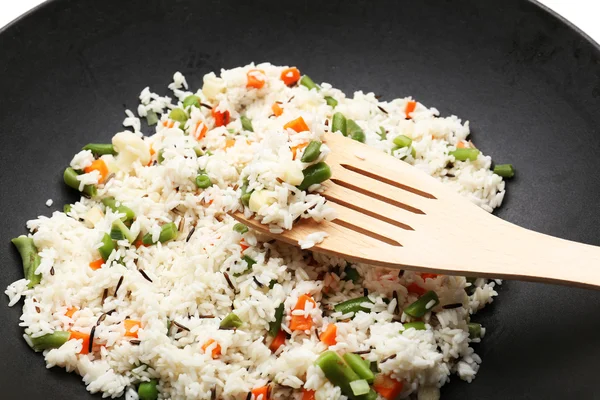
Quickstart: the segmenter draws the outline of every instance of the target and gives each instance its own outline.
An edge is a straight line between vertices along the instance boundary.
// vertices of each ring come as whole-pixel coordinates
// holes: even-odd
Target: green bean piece
[[[208,175],[204,174],[200,174],[196,177],[195,182],[197,187],[201,189],[205,189],[212,186],[212,183]]]
[[[32,346],[35,351],[43,351],[43,350],[59,348],[70,339],[70,332],[64,331],[55,331],[55,332],[47,334],[34,338],[30,336]]]
[[[404,313],[412,317],[418,318],[422,317],[439,303],[439,299],[437,295],[434,291],[429,291],[424,294],[417,300],[408,306],[404,309]]]
[[[171,240],[176,238],[177,237],[178,229],[176,224],[172,222],[166,224],[161,227],[161,231],[159,237],[159,242],[164,243]]]
[[[110,235],[111,239],[116,240],[122,240],[126,239],[129,243],[133,243],[135,241],[135,237],[123,222],[122,220],[118,219],[113,222],[111,228]]]
[[[200,157],[206,154],[204,152],[199,146],[196,146],[195,148],[194,146],[194,151],[197,157]]]
[[[468,326],[469,338],[473,339],[480,338],[481,338],[482,329],[482,325],[477,323],[468,323]]]
[[[352,353],[347,353],[342,356],[344,360],[360,378],[366,380],[369,384],[373,383],[375,377],[373,373],[370,369],[370,363],[365,363],[365,361],[360,355]]]
[[[353,313],[355,314],[360,311],[366,312],[370,312],[370,309],[362,306],[361,303],[373,303],[368,297],[365,296],[357,298],[348,300],[344,302],[338,304],[333,307],[336,312],[341,312],[342,314]]]
[[[351,398],[356,398],[353,393],[350,386],[350,382],[361,379],[348,364],[334,351],[329,350],[322,353],[314,363],[321,369],[328,380],[334,385],[340,387],[343,394]]]
[[[158,396],[157,382],[154,378],[148,382],[143,382],[139,384],[138,389],[138,394],[139,400],[157,400]]]
[[[158,115],[153,111],[148,109],[146,117],[147,123],[150,126],[156,125],[157,124],[159,120]]]
[[[70,204],[65,204],[63,207],[63,211],[65,214],[70,212],[72,209],[72,205]]]
[[[414,322],[404,323],[403,326],[404,329],[400,333],[412,328],[416,330],[426,330],[425,323],[421,321],[416,321]]]
[[[378,367],[378,365],[377,361],[373,361],[369,363],[370,370],[375,374],[379,373],[380,371]]]
[[[348,136],[354,140],[358,141],[362,143],[365,143],[366,139],[365,133],[364,132],[360,126],[354,121],[348,118],[347,123],[347,130]]]
[[[237,223],[233,226],[233,230],[238,233],[243,234],[247,232],[249,230],[247,226],[241,223]]]
[[[98,157],[104,155],[116,155],[117,153],[112,144],[101,144],[89,143],[82,148],[82,150],[90,150],[93,154],[94,156]]]
[[[465,161],[469,160],[471,161],[475,161],[480,153],[481,152],[477,149],[473,148],[457,148],[456,150],[449,152],[449,155],[454,156],[454,158],[458,161]]]
[[[393,143],[399,148],[410,147],[412,143],[412,139],[404,135],[399,135],[393,139]]]
[[[380,130],[379,135],[381,140],[386,140],[387,138],[387,134],[386,130],[382,127],[380,125]]]
[[[69,167],[64,170],[63,178],[66,185],[74,189],[79,190],[80,181],[76,179],[79,174],[73,169],[73,168]],[[85,185],[82,192],[83,193],[91,197],[97,196],[97,189],[95,185]]]
[[[299,190],[305,191],[312,185],[321,183],[331,178],[332,174],[329,166],[324,162],[320,162],[309,166],[303,170],[304,179],[299,186],[297,186]]]
[[[179,122],[179,128],[183,130],[188,117],[186,113],[183,109],[179,108],[173,108],[169,114],[169,119]]]
[[[147,233],[143,236],[142,240],[142,244],[147,246],[155,244],[155,242],[153,242],[152,237],[153,236],[151,233]]]
[[[338,105],[338,101],[334,98],[330,96],[325,96],[324,98],[326,101],[327,105],[332,106],[330,107],[334,108]]]
[[[376,400],[378,399],[378,395],[371,387],[370,392],[362,396],[360,396],[360,400]]]
[[[197,108],[200,108],[201,104],[201,100],[198,96],[194,95],[188,95],[183,101],[183,105],[184,109],[186,109],[191,106],[193,106]]]
[[[512,164],[502,164],[500,165],[495,165],[493,171],[495,174],[500,176],[504,178],[510,178],[514,177],[515,173],[515,170]]]
[[[270,322],[269,323],[269,330],[268,332],[270,336],[275,337],[279,332],[281,328],[281,324],[283,319],[284,313],[284,305],[282,302],[275,310],[275,320]],[[273,279],[272,283],[277,283]]]
[[[102,199],[102,203],[113,211],[122,214],[126,215],[120,219],[123,221],[131,221],[135,219],[135,213],[130,208],[123,205],[116,206],[117,200],[113,197],[107,197]]]
[[[245,116],[242,116],[240,117],[242,128],[247,131],[254,132],[251,120]]]
[[[344,136],[347,136],[347,121],[345,117],[342,113],[338,112],[337,112],[333,114],[332,121],[332,132],[337,132],[337,131],[341,132]]]
[[[164,155],[164,149],[160,149],[157,153],[157,160],[158,164],[162,164],[164,161],[165,160]]]
[[[36,274],[35,272],[41,262],[40,256],[32,238],[22,235],[11,240],[21,256],[24,275],[25,279],[29,280],[28,288],[32,288],[41,282],[42,274]]]
[[[242,272],[238,273],[234,273],[234,276],[237,277],[244,275],[246,273],[252,269],[252,268],[256,263],[256,261],[252,258],[246,255],[244,255],[241,259],[247,263],[247,268]]]
[[[102,246],[98,249],[101,256],[104,261],[106,261],[109,257],[113,250],[115,250],[115,245],[111,237],[108,233],[105,233],[102,239]]]
[[[243,322],[235,313],[231,312],[222,320],[219,326],[220,329],[225,329],[238,328],[242,326]]]
[[[248,205],[249,207],[249,202],[251,195],[253,191],[248,191],[248,182],[246,181],[245,180],[241,188],[241,195],[240,199],[243,205],[247,207]]]
[[[309,163],[314,161],[317,160],[321,153],[320,150],[322,143],[323,142],[312,140],[305,149],[303,154],[301,158],[301,162]]]
[[[316,84],[314,82],[309,76],[305,75],[300,79],[300,85],[307,87],[310,90],[314,89],[318,91],[320,90],[319,86]]]
[[[352,392],[353,395],[356,396],[366,395],[370,391],[370,387],[367,381],[363,379],[361,379],[354,381],[350,382],[350,385]]]
[[[356,269],[351,266],[352,265],[348,263],[344,270],[345,275],[344,280],[350,280],[354,283],[356,284],[359,280],[360,279],[360,275]]]

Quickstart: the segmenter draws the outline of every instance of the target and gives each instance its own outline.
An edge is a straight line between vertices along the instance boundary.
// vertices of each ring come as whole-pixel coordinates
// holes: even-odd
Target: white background
[[[600,2],[599,0],[538,0],[543,4],[554,10],[573,23],[598,42],[600,42],[600,23],[598,23],[598,15],[596,11]],[[42,0],[0,0],[0,27],[2,27],[22,14],[37,5],[43,2]]]

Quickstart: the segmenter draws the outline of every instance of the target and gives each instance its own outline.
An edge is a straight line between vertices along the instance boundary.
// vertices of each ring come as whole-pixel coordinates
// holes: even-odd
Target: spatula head
[[[323,242],[315,245],[311,250],[341,257],[355,261],[384,266],[411,267],[417,270],[441,270],[438,264],[431,265],[432,254],[448,250],[454,241],[451,237],[462,233],[464,226],[468,226],[470,222],[489,215],[478,207],[449,190],[440,182],[421,170],[376,149],[337,134],[328,133],[324,141],[334,150],[326,159],[332,170],[332,178],[323,184],[325,190],[322,194],[337,211],[336,220],[317,223],[313,220],[303,219],[294,224],[293,229],[279,234],[270,233],[268,227],[253,218],[247,218],[240,211],[232,216],[254,229],[296,246],[311,233],[324,232],[328,235]],[[460,268],[453,268],[451,272],[460,272]]]

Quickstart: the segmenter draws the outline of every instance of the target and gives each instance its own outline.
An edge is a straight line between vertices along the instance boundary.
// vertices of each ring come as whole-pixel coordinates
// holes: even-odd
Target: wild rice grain
[[[140,269],[138,270],[143,277],[147,280],[152,283],[153,281],[151,280],[143,269]]]
[[[191,230],[190,231],[187,236],[185,241],[188,243],[195,231],[195,226],[192,226]]]
[[[95,325],[91,328],[89,341],[88,348],[88,352],[91,353],[92,353],[94,337],[95,335],[96,326]]]
[[[464,305],[461,303],[455,303],[451,304],[447,304],[441,307],[444,309],[453,309],[462,307]]]
[[[189,333],[190,329],[183,325],[173,320],[172,323],[174,325],[182,330],[187,331],[188,331]]]
[[[122,275],[119,280],[116,286],[113,296],[116,297],[117,295],[117,293],[124,279],[124,276]]]

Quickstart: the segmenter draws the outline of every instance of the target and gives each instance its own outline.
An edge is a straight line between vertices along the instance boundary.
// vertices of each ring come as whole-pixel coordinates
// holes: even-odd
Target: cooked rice
[[[440,117],[438,111],[419,103],[409,120],[404,111],[409,98],[379,102],[373,93],[356,92],[352,98],[324,82],[319,92],[300,86],[288,87],[279,79],[283,68],[262,63],[205,75],[203,89],[196,92],[204,104],[232,113],[230,125],[210,129],[199,143],[193,135],[185,135],[177,123],[169,129],[168,112],[190,94],[185,78],[177,72],[169,86],[177,100],[160,96],[146,88],[140,93],[139,117],[158,112],[160,120],[153,135],[143,137],[141,120],[128,110],[124,123],[132,132],[119,135],[127,144],[117,156],[101,156],[114,176],[98,189],[98,198],[112,196],[137,213],[130,230],[135,235],[149,233],[157,241],[161,225],[173,221],[180,229],[176,240],[138,249],[123,239],[102,268],[93,271],[88,265],[97,258],[102,236],[120,216],[97,200],[82,197],[67,214],[56,211],[49,217],[41,216],[27,223],[42,260],[37,272],[43,275],[41,283],[29,290],[26,279],[17,280],[6,289],[10,307],[23,298],[21,322],[27,340],[58,330],[89,332],[96,323],[93,353],[81,356],[82,341],[70,340],[59,348],[43,351],[47,367],[58,366],[82,375],[88,392],[102,392],[104,396],[138,399],[135,389],[140,382],[158,378],[161,399],[209,399],[214,389],[219,399],[243,399],[251,389],[274,381],[273,399],[301,399],[301,388],[315,390],[316,399],[343,399],[339,388],[332,385],[313,363],[326,348],[317,335],[327,324],[337,324],[337,343],[329,349],[341,352],[370,350],[364,357],[380,363],[381,372],[404,382],[403,398],[419,392],[434,393],[454,375],[471,382],[482,360],[472,351],[467,326],[470,316],[494,300],[496,282],[478,278],[472,295],[467,296],[465,277],[441,276],[425,279],[410,270],[399,276],[398,271],[354,264],[361,277],[360,284],[344,278],[346,261],[273,242],[251,231],[242,235],[232,230],[235,221],[226,213],[240,209],[241,187],[247,179],[251,189],[268,191],[269,201],[256,211],[275,232],[290,228],[296,218],[333,219],[333,213],[319,193],[306,193],[276,179],[291,166],[290,147],[322,136],[333,111],[323,98],[330,95],[338,101],[336,110],[355,120],[365,131],[367,144],[392,154],[432,175],[489,212],[501,204],[504,194],[504,181],[490,171],[491,158],[480,154],[475,161],[457,162],[448,153],[469,135],[469,125],[454,116]],[[396,315],[396,291],[400,310],[418,298],[406,288],[412,284],[437,293],[441,302],[422,318],[429,329],[401,331],[401,322],[413,320],[405,314]],[[291,335],[285,345],[272,355],[266,333],[279,303],[286,305],[282,329]],[[334,304],[362,296],[366,287],[371,301],[362,305],[371,311],[345,314],[331,311]],[[197,123],[215,124],[209,108],[193,108],[185,128],[193,130]],[[246,88],[247,71],[256,68],[263,70],[267,79],[263,89]],[[311,316],[315,329],[307,332],[289,329],[292,314]],[[302,115],[311,131],[282,135],[284,123]],[[244,324],[236,330],[219,330],[220,320],[234,309]],[[141,320],[137,344],[126,337],[123,319]],[[69,163],[80,171],[95,160],[90,151],[80,151]],[[393,139],[400,134],[413,138],[414,159],[409,148],[393,150]],[[199,191],[193,182],[199,169],[204,169],[214,185]],[[318,306],[292,311],[301,294],[310,294]],[[240,114],[251,118],[255,132],[241,131]],[[78,175],[82,185],[98,182],[98,172]],[[327,238],[319,233],[308,236],[302,245],[307,248]],[[159,165],[147,157],[150,147],[165,158]],[[271,105],[280,101],[284,114],[273,118]],[[214,360],[210,353],[218,342],[222,354]],[[167,331],[168,320],[186,328]],[[462,303],[462,307],[445,310],[443,304]],[[379,137],[380,126],[388,132],[386,141]],[[197,157],[194,148],[200,144],[205,155]],[[249,272],[245,255],[256,261]],[[70,307],[78,307],[71,318],[64,314]],[[203,351],[202,347],[209,339],[216,342]],[[230,148],[225,149],[226,139],[235,141]],[[241,239],[250,247],[242,251]]]

